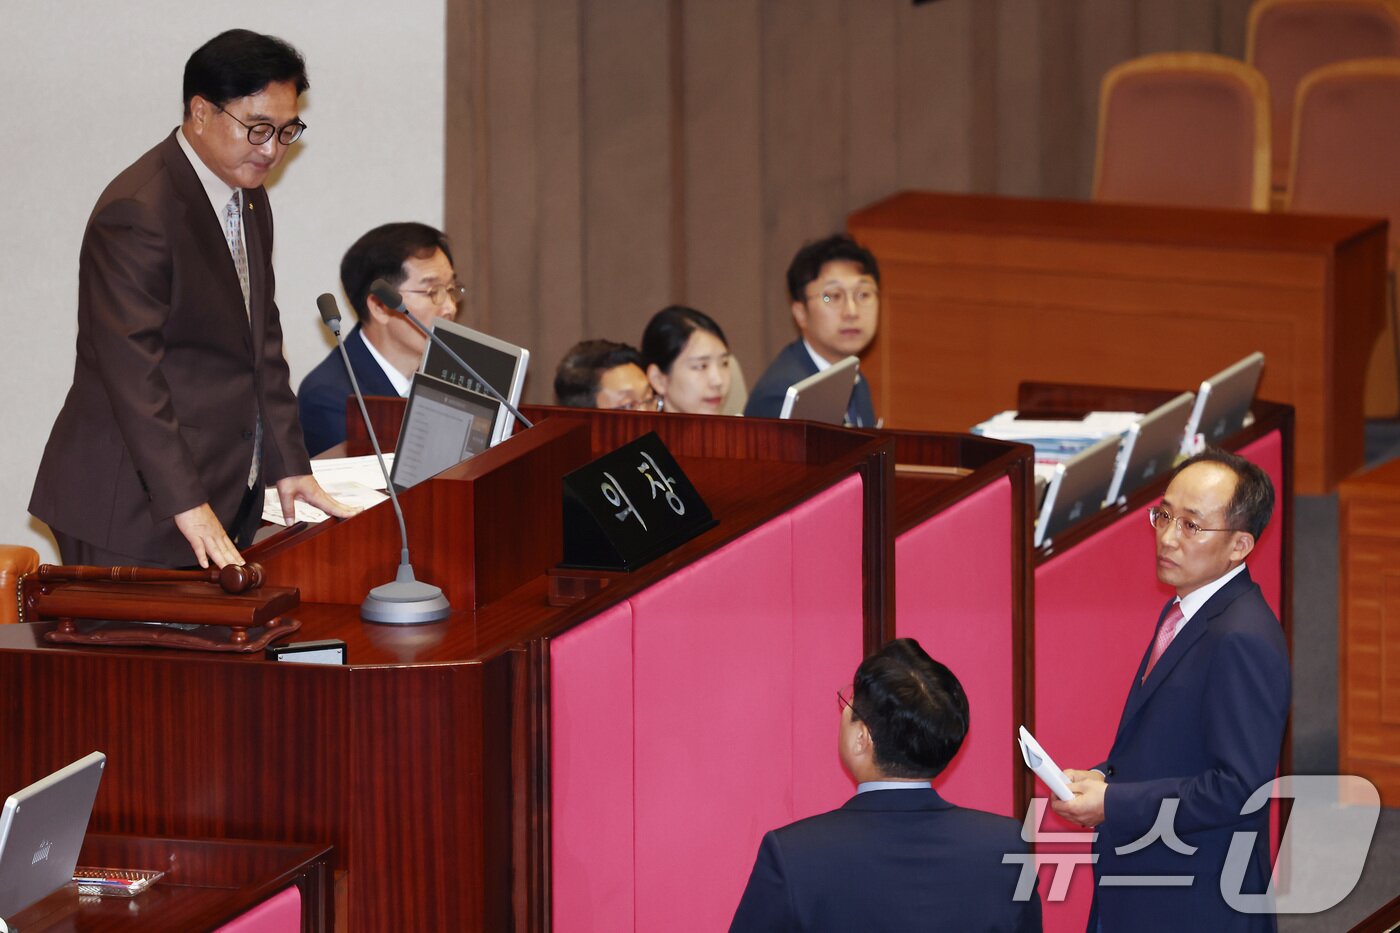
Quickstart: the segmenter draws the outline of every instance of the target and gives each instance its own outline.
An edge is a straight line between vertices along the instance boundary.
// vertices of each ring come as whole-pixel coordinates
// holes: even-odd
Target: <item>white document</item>
[[[1024,726],[1020,726],[1018,741],[1025,763],[1042,781],[1059,800],[1069,800],[1073,798],[1073,794],[1069,789],[1061,770]]]
[[[375,456],[371,454],[357,457],[333,458],[311,461],[312,473],[323,487],[327,487],[331,484],[356,483],[372,489],[383,490],[387,488],[386,481]],[[392,471],[394,459],[394,452],[384,453],[385,469]]]

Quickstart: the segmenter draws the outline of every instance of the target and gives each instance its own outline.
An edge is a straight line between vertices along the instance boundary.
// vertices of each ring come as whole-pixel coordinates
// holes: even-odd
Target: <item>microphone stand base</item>
[[[450,615],[450,605],[439,587],[409,579],[386,583],[371,590],[361,605],[361,617],[364,621],[392,625],[415,625],[441,621]]]

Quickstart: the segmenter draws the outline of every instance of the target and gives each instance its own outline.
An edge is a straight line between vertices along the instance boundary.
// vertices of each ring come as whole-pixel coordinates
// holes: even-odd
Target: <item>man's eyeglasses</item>
[[[1227,531],[1233,531],[1237,529],[1221,528],[1206,528],[1191,519],[1172,515],[1169,511],[1159,506],[1149,509],[1148,514],[1149,522],[1157,532],[1165,532],[1172,524],[1176,524],[1181,534],[1188,539],[1195,538],[1204,532]]]
[[[822,290],[819,294],[811,296],[811,300],[819,300],[825,305],[838,307],[844,307],[848,299],[858,308],[866,308],[876,303],[879,298],[879,290],[875,285],[863,284],[850,291],[843,287],[833,286]]]
[[[308,126],[298,118],[280,127],[268,122],[261,122],[249,125],[228,111],[223,106],[215,104],[218,110],[233,119],[247,130],[247,139],[251,145],[262,146],[275,136],[281,145],[288,146],[297,141]]]
[[[838,712],[844,711],[847,707],[851,709],[852,719],[858,719],[852,700],[853,694],[853,685],[849,685],[843,688],[837,690]]]
[[[654,391],[649,387],[647,391],[643,396],[616,406],[615,410],[636,411],[654,411],[659,410],[658,399]]]
[[[459,306],[464,303],[466,288],[455,280],[449,284],[435,286],[425,289],[399,289],[401,294],[416,294],[425,295],[433,305],[441,305],[450,296],[454,304]]]

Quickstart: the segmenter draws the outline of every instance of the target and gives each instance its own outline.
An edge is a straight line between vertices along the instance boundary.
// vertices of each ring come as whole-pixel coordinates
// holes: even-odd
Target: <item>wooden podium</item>
[[[1002,410],[1015,408],[1017,385],[1024,380],[1175,387],[1182,392],[1254,350],[1268,357],[1258,396],[1293,405],[1297,414],[1297,492],[1326,494],[1363,463],[1363,391],[1367,362],[1383,323],[1386,281],[1386,223],[1382,220],[1206,210],[915,192],[905,192],[850,215],[848,229],[878,257],[882,273],[882,317],[877,337],[862,367],[887,427],[961,432]]]

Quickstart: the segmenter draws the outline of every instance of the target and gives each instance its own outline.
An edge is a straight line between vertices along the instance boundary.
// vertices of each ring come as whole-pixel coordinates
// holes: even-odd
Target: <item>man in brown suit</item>
[[[298,117],[298,97],[309,86],[300,53],[278,38],[232,29],[209,41],[192,55],[184,68],[184,122],[174,133],[120,174],[101,195],[85,231],[80,255],[77,353],[74,380],[45,449],[28,509],[52,528],[65,563],[174,566],[242,563],[237,546],[247,546],[260,520],[264,484],[275,482],[285,514],[299,498],[341,517],[354,513],[324,493],[311,474],[285,360],[271,264],[273,224],[263,182],[305,127]]]

